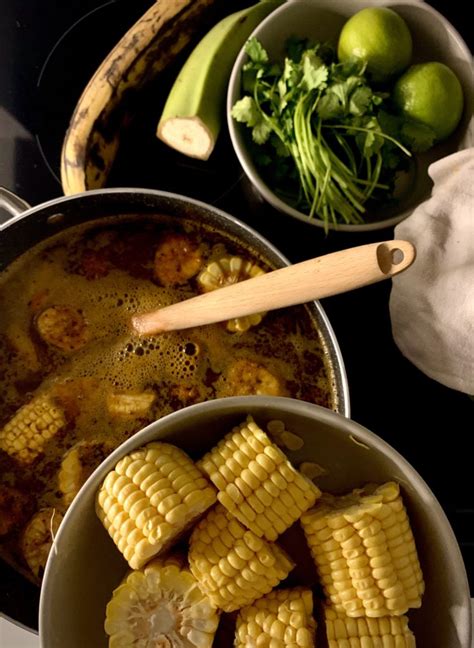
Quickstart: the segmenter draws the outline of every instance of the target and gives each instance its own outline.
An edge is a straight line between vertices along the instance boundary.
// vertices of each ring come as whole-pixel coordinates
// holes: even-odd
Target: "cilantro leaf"
[[[338,98],[335,94],[331,92],[326,92],[319,100],[317,104],[316,109],[318,116],[323,120],[327,120],[334,119],[339,117],[343,114],[343,110],[340,102]]]
[[[252,128],[252,138],[255,143],[260,145],[265,143],[268,139],[272,131],[270,126],[263,118]]]
[[[282,80],[289,89],[298,85],[301,79],[301,67],[292,60],[290,58],[286,58],[282,76]]]
[[[369,157],[376,153],[378,153],[382,147],[384,142],[383,138],[379,135],[382,131],[376,118],[373,117],[362,122],[364,130],[364,132],[359,132],[356,136],[356,142],[360,150],[365,157]]]
[[[327,66],[322,61],[320,57],[312,51],[310,50],[304,53],[302,60],[303,62],[303,78],[305,87],[308,91],[319,88],[325,87],[329,72]]]
[[[351,95],[360,83],[359,77],[351,76],[345,80],[337,83],[333,83],[328,90],[332,93],[339,99],[343,112],[345,113],[349,112],[349,99]]]
[[[232,108],[231,113],[232,116],[236,121],[247,124],[249,127],[253,127],[262,119],[254,99],[249,96],[245,96],[236,102]]]
[[[245,51],[252,62],[260,64],[268,62],[268,55],[266,51],[258,40],[254,36],[247,41],[245,47]]]
[[[369,108],[371,104],[373,96],[372,90],[367,86],[363,85],[356,88],[350,95],[348,109],[351,114],[357,116],[361,116],[365,114]]]
[[[299,83],[301,78],[301,72],[299,67],[292,60],[287,58],[281,75],[277,82],[276,88],[277,86],[279,100],[278,109],[280,113],[284,110],[290,101],[294,90]]]

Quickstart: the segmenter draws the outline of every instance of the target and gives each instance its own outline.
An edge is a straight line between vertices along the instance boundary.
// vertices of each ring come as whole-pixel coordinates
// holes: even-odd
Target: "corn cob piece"
[[[265,274],[265,271],[257,265],[250,261],[237,256],[225,256],[215,261],[211,261],[199,274],[197,278],[198,284],[204,292],[208,292],[237,283],[244,280]],[[253,326],[258,325],[262,320],[266,313],[259,313],[232,319],[227,321],[226,328],[232,332],[244,332]]]
[[[408,619],[405,615],[376,618],[366,618],[362,617],[355,619],[337,611],[330,607],[325,606],[324,611],[328,648],[416,648],[415,638],[408,626]]]
[[[223,384],[220,388],[217,383],[218,397],[242,395],[262,395],[287,396],[289,395],[285,385],[285,381],[279,376],[271,371],[261,364],[244,358],[240,358],[233,363],[228,370],[224,380]]]
[[[55,508],[45,508],[38,511],[29,522],[22,535],[21,544],[21,548],[25,559],[31,571],[37,578],[41,578],[53,541],[63,517]]]
[[[251,603],[270,591],[289,574],[294,564],[277,544],[266,542],[244,527],[222,506],[217,504],[194,529],[190,539],[189,552],[189,562],[191,571],[214,606],[228,612],[233,611]]]
[[[202,258],[201,251],[194,240],[187,235],[174,232],[169,232],[162,237],[155,252],[154,263],[154,276],[164,287],[176,286],[183,284],[198,273],[202,264]]]
[[[112,444],[106,442],[92,441],[81,441],[76,444],[64,455],[58,475],[58,486],[63,495],[63,500],[66,507],[70,505],[83,484],[96,468],[114,448]]]
[[[237,427],[199,461],[199,465],[219,490],[218,499],[232,515],[258,536],[273,541],[299,518],[303,512],[310,508],[321,494],[318,488],[308,479],[293,468],[286,456],[259,427],[252,418],[248,417],[247,421]]]
[[[37,397],[22,407],[4,427],[0,432],[0,448],[21,463],[27,465],[34,461],[42,453],[45,443],[58,433],[67,424],[63,412],[53,401],[49,395],[45,394]]]
[[[187,455],[178,448],[166,443],[153,442],[122,458],[104,480],[96,498],[96,513],[132,569],[139,569],[150,559],[168,547],[177,536],[216,501],[216,491]]]
[[[325,494],[314,508],[303,515],[301,522],[326,595],[336,610],[352,617],[368,616],[373,618],[404,614],[409,608],[420,607],[424,584],[411,527],[401,498],[398,484],[390,482],[380,486],[370,485],[341,497]]]
[[[312,615],[313,609],[312,591],[299,587],[298,588],[277,590],[271,592],[251,605],[242,609],[237,619],[236,626],[235,648],[255,648],[259,647],[278,648],[315,648],[315,639],[316,623]]]
[[[156,399],[156,394],[152,390],[139,393],[111,393],[107,395],[106,400],[107,409],[110,415],[115,418],[132,418],[146,415]]]
[[[133,646],[162,646],[168,648],[190,648],[194,646],[200,648],[211,648],[219,619],[217,611],[211,606],[209,601],[199,588],[197,582],[188,569],[182,567],[179,561],[172,558],[165,561],[154,559],[141,570],[129,573],[115,591],[106,609],[105,631],[110,638],[109,643],[110,648],[129,648]]]

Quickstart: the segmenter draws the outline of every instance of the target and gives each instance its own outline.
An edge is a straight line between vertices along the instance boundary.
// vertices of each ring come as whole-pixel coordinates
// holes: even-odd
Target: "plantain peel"
[[[220,0],[157,0],[122,38],[104,60],[87,85],[77,104],[64,140],[61,157],[61,180],[64,193],[69,195],[105,186],[119,147],[122,128],[129,118],[130,97],[151,81],[171,63],[188,44],[207,18],[209,9]]]

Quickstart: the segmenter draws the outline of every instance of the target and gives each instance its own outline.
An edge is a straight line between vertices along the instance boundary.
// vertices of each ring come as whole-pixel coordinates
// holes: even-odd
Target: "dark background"
[[[121,36],[148,7],[151,2],[116,0],[104,4],[97,0],[63,3],[52,0],[2,0],[0,29],[0,183],[34,204],[62,195],[58,174],[61,144],[72,112],[82,90],[100,62]],[[401,452],[429,484],[447,514],[461,547],[472,588],[474,584],[474,516],[472,443],[474,401],[466,395],[451,390],[428,378],[401,355],[392,338],[388,306],[390,283],[385,282],[322,301],[335,331],[346,366],[350,388],[353,419],[380,435]],[[355,235],[337,232],[325,236],[322,230],[279,214],[261,202],[244,178],[225,132],[221,137],[218,147],[207,164],[189,160],[169,150],[154,137],[156,123],[171,80],[182,60],[178,60],[148,96],[144,119],[135,124],[125,136],[109,186],[138,186],[165,189],[193,196],[217,205],[255,227],[294,262],[352,246],[393,238],[393,229]],[[447,17],[473,49],[472,19],[467,16],[467,5],[458,1],[430,3]],[[3,591],[15,596],[9,578],[5,575],[0,586]],[[226,13],[250,2],[227,3]]]

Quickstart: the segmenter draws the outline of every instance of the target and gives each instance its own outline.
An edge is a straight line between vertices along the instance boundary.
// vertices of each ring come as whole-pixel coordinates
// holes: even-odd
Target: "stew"
[[[110,451],[147,424],[168,413],[196,402],[234,395],[263,394],[290,396],[337,409],[332,370],[310,309],[300,306],[208,326],[139,339],[131,331],[129,324],[132,314],[164,306],[271,269],[267,262],[231,236],[188,221],[180,221],[166,216],[112,218],[74,227],[39,244],[11,264],[0,276],[0,556],[29,578],[39,584],[51,543],[66,509],[88,476]]]

